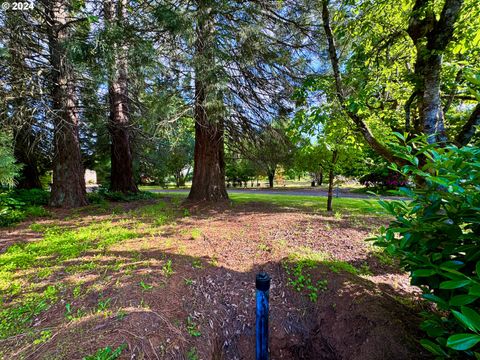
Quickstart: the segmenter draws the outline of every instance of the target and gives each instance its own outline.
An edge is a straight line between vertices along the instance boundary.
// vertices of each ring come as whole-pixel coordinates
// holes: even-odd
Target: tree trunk
[[[68,39],[68,26],[66,26],[69,4],[62,0],[46,2],[47,6],[47,22],[49,26],[49,41],[50,61],[52,69],[52,77],[51,90],[54,131],[53,185],[51,190],[50,205],[53,206],[67,208],[83,206],[87,204],[84,173],[81,157],[78,129],[78,119],[73,74],[66,55],[65,43]]]
[[[414,93],[418,98],[417,104],[419,116],[415,125],[416,130],[427,135],[429,143],[444,143],[448,140],[445,131],[444,116],[440,94],[442,59],[443,53],[452,39],[455,25],[459,15],[463,0],[446,0],[443,6],[441,14],[438,18],[434,12],[434,1],[416,0],[409,21],[407,32],[415,45],[417,56],[415,66],[415,74],[414,81],[415,89]]]
[[[37,162],[34,152],[34,137],[30,124],[26,124],[19,129],[19,130],[15,132],[14,155],[17,161],[23,165],[19,175],[16,179],[16,187],[22,189],[32,189],[36,188],[41,189],[42,187],[40,179],[40,174],[38,169]]]
[[[269,187],[272,188],[273,188],[274,184],[274,179],[275,173],[273,172],[274,173],[269,173],[268,175]]]
[[[476,131],[476,127],[480,126],[480,104],[477,105],[472,112],[468,120],[464,125],[461,130],[458,134],[456,138],[456,142],[461,146],[467,145],[475,133]]]
[[[417,61],[415,68],[416,78],[418,79],[416,92],[420,94],[417,103],[419,115],[419,122],[416,127],[423,133],[428,136],[429,143],[443,143],[447,141],[444,124],[444,117],[440,94],[440,86],[441,80],[440,76],[442,59],[441,55],[435,54],[428,50],[422,45],[417,45]]]
[[[332,161],[329,168],[329,184],[328,188],[327,207],[327,211],[333,211],[332,205],[333,197],[334,174],[334,166],[337,160],[338,156],[338,151],[334,150],[332,154]]]
[[[130,117],[128,91],[128,67],[127,56],[128,50],[126,45],[116,43],[113,50],[114,62],[113,67],[110,72],[109,83],[109,93],[110,115],[108,128],[111,136],[111,182],[110,187],[112,191],[117,191],[125,193],[138,192],[138,188],[134,181],[133,170],[133,159],[131,147],[130,130]],[[126,0],[118,0],[118,2],[110,0],[105,0],[104,9],[106,24],[114,22],[121,27],[126,17]]]
[[[178,189],[180,186],[180,178],[181,174],[178,172],[174,175],[176,186]]]
[[[216,98],[214,82],[215,78],[215,60],[213,52],[214,45],[213,40],[213,16],[211,12],[211,7],[202,0],[197,0],[198,7],[195,50],[195,106],[194,110],[195,128],[194,166],[192,184],[188,199],[192,201],[219,201],[228,199],[225,183],[224,138],[224,129],[222,116],[217,108],[209,103],[221,101],[221,96]]]
[[[321,186],[323,183],[323,169],[321,169],[319,175],[318,180],[317,178],[318,186]]]
[[[194,166],[192,184],[188,199],[194,201],[218,201],[228,199],[225,184],[225,175],[224,170],[225,168],[224,155],[223,130],[217,125],[205,123],[201,124],[198,119],[195,126]],[[195,110],[204,111],[199,109],[198,105]]]

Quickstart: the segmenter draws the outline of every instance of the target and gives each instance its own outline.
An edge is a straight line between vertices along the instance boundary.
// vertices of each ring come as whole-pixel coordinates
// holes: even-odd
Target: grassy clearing
[[[71,286],[74,297],[78,297],[81,288],[77,285],[55,281],[53,285],[48,280],[58,272],[69,275],[92,271],[119,270],[124,264],[115,259],[108,263],[104,262],[110,248],[123,241],[131,239],[148,237],[157,232],[160,227],[173,221],[175,216],[181,214],[177,207],[168,206],[162,201],[155,204],[110,216],[105,220],[82,226],[76,223],[63,226],[52,224],[31,224],[29,229],[42,234],[42,238],[36,242],[18,243],[13,245],[0,255],[0,304],[3,308],[0,312],[0,339],[14,335],[26,330],[33,319],[56,303],[67,291]],[[173,273],[171,261],[167,261],[163,269],[166,277]]]
[[[0,292],[3,296],[0,303],[6,307],[0,312],[0,339],[16,334],[26,328],[33,318],[47,309],[59,299],[69,286],[78,292],[78,284],[51,284],[46,281],[60,271],[70,275],[99,270],[108,267],[116,271],[122,266],[116,259],[109,265],[101,264],[101,257],[107,255],[110,247],[125,240],[149,237],[154,235],[161,226],[174,223],[176,218],[189,216],[179,204],[185,199],[186,193],[166,193],[171,200],[169,204],[163,201],[128,211],[117,210],[104,220],[81,226],[77,223],[68,226],[60,226],[55,223],[41,224],[35,223],[30,225],[30,230],[40,233],[43,237],[38,241],[11,245],[0,257]],[[322,211],[325,204],[325,198],[261,194],[231,194],[233,205],[254,202],[263,202],[286,208],[295,208]],[[342,212],[357,213],[378,213],[381,209],[373,200],[343,199],[334,199],[337,211],[335,216],[340,217]],[[346,263],[342,263],[325,257],[321,259],[312,259],[308,260],[326,265],[333,271],[345,271],[358,274],[359,270]],[[200,229],[195,228],[188,230],[191,239],[198,240],[203,236]],[[168,278],[173,272],[171,262],[166,261],[161,270]],[[306,260],[306,256],[314,256],[303,252],[297,262]],[[192,263],[192,268],[201,268],[203,264],[199,261]],[[268,251],[267,245],[259,244],[260,250]],[[217,259],[213,256],[209,264],[215,266]],[[132,270],[125,266],[127,272]]]
[[[318,211],[325,211],[327,198],[319,196],[318,197],[310,196],[289,195],[267,194],[247,194],[233,193],[228,195],[232,201],[237,204],[255,202],[263,202],[282,207],[288,207],[313,210]],[[384,215],[384,210],[378,203],[376,199],[334,198],[333,203],[335,214],[337,216],[341,216],[341,212],[348,212],[354,214],[361,214]],[[179,192],[169,191],[160,194],[173,197],[180,200],[184,200],[187,195],[185,192]]]
[[[209,227],[201,217],[194,216],[182,205],[186,192],[153,194],[158,200],[141,202],[130,205],[101,201],[105,206],[92,205],[72,212],[62,220],[44,219],[29,225],[28,231],[38,233],[34,241],[12,244],[0,257],[0,340],[19,335],[35,344],[48,343],[55,331],[48,327],[32,327],[38,320],[55,314],[63,324],[78,323],[98,318],[121,319],[126,316],[125,304],[119,306],[116,292],[124,284],[132,284],[139,294],[133,306],[144,311],[153,305],[148,298],[170,284],[171,278],[180,277],[183,287],[192,288],[194,271],[206,271],[210,267],[225,266],[225,249],[205,250],[205,246],[222,246],[214,242],[225,235],[225,242],[229,239],[222,226],[217,235],[209,234]],[[243,242],[247,253],[263,254],[260,257],[283,259],[284,270],[288,273],[290,285],[315,302],[320,294],[330,288],[323,274],[325,268],[333,273],[346,272],[356,276],[368,274],[368,268],[358,268],[325,252],[315,251],[305,245],[288,246],[287,240],[283,241],[280,251],[264,233],[261,241],[253,243]],[[310,212],[318,213],[314,221],[322,221],[322,231],[337,231],[337,222],[352,227],[366,217],[380,213],[380,208],[373,200],[335,199],[335,214],[327,214],[324,210],[326,199],[307,196],[294,196],[259,194],[232,194],[231,210],[226,213],[234,217],[237,209],[242,214],[243,204],[264,203],[275,207],[267,216],[282,223],[282,217],[308,218]],[[201,337],[199,322],[193,317],[178,325],[190,338]],[[249,221],[234,228],[236,235],[246,233],[246,239],[251,230]],[[185,263],[178,263],[173,254],[186,256]],[[302,237],[302,229],[295,228],[295,241]],[[98,351],[115,352],[114,348],[103,348]],[[316,270],[322,266],[321,276]],[[150,258],[148,252],[157,253]],[[384,255],[378,251],[378,258]],[[296,212],[291,209],[306,210]]]

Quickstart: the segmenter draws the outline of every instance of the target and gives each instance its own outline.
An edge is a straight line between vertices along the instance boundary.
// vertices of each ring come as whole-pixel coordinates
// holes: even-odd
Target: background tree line
[[[404,165],[406,160],[396,154],[394,133],[406,133],[408,138],[425,133],[429,142],[442,147],[449,143],[464,146],[479,141],[475,131],[480,119],[478,85],[479,26],[478,9],[473,0],[449,0],[439,5],[427,0],[370,2],[328,1],[163,1],[159,2],[116,0],[94,1],[56,0],[36,2],[34,10],[26,12],[7,11],[2,13],[0,39],[2,104],[0,109],[2,134],[5,151],[11,151],[17,165],[4,167],[16,178],[17,187],[32,188],[41,186],[40,175],[53,171],[50,205],[64,207],[82,206],[87,203],[83,173],[85,167],[94,168],[113,191],[137,192],[140,179],[155,179],[161,183],[167,174],[173,176],[177,185],[183,185],[187,176],[193,176],[189,200],[198,201],[227,199],[225,176],[241,158],[245,172],[268,177],[271,186],[279,165],[290,171],[306,171],[332,184],[336,172],[364,173],[370,161]]]

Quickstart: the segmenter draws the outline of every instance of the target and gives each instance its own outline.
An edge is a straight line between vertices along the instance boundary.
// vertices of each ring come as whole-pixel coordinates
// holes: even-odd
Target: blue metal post
[[[270,277],[266,272],[262,272],[256,275],[256,360],[268,360],[268,324],[269,302]]]

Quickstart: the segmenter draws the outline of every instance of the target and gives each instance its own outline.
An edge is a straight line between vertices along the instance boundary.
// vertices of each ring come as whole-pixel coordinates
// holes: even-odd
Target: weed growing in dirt
[[[266,252],[270,252],[271,250],[271,248],[267,245],[262,243],[258,245],[258,249],[261,251]]]
[[[202,235],[201,231],[198,229],[192,229],[190,235],[193,240],[197,240],[201,239]]]
[[[194,259],[192,262],[192,267],[195,269],[201,269],[203,268],[202,263],[200,259]]]
[[[319,280],[314,283],[308,270],[315,268],[317,264],[313,260],[309,259],[301,259],[294,262],[285,264],[285,272],[289,275],[288,280],[290,285],[297,291],[307,291],[308,297],[313,302],[317,302],[319,290],[320,291],[326,290],[327,286],[327,280]]]
[[[44,267],[53,263],[79,257],[85,250],[100,248],[113,244],[120,241],[137,237],[140,234],[135,229],[131,229],[125,226],[129,222],[120,224],[121,226],[112,226],[112,222],[105,221],[88,226],[78,228],[74,230],[67,230],[57,227],[51,227],[46,230],[42,240],[25,244],[16,244],[9,247],[6,252],[0,255],[0,265],[2,269],[0,276],[17,270],[30,268],[34,266]]]
[[[110,306],[111,300],[113,299],[109,298],[104,299],[100,300],[99,299],[97,306],[97,312],[103,312],[107,310]]]
[[[351,274],[358,275],[362,272],[347,262],[335,259],[332,260],[326,260],[321,262],[321,264],[326,266],[332,271],[336,273],[343,272],[341,271],[346,272]]]
[[[151,205],[145,206],[141,208],[134,210],[131,215],[150,221],[156,226],[162,226],[172,222],[175,217],[174,209],[167,207],[165,202],[161,201]]]
[[[139,285],[142,289],[143,291],[147,291],[153,289],[153,285],[146,284],[143,280],[141,281],[140,281]]]
[[[44,292],[39,294],[32,294],[22,300],[15,306],[4,309],[0,311],[0,339],[9,337],[20,332],[26,328],[36,316],[45,311],[57,300],[58,294],[58,289],[54,286],[48,286]]]
[[[75,311],[72,310],[72,307],[70,303],[66,303],[65,307],[66,309],[65,316],[67,320],[72,321],[77,320],[81,318],[86,315],[86,312],[84,310],[80,309],[78,309]]]
[[[169,277],[174,273],[172,265],[172,260],[170,259],[168,259],[162,267],[161,270],[164,276]]]
[[[395,262],[394,258],[389,254],[384,250],[386,249],[373,245],[370,253],[375,257],[376,257],[381,264],[388,266],[394,266]]]
[[[74,273],[87,270],[93,270],[99,265],[93,261],[65,266],[70,259],[78,260],[86,251],[98,250],[105,251],[108,246],[127,239],[131,239],[142,235],[133,222],[128,220],[115,222],[105,221],[74,229],[65,229],[57,226],[34,224],[32,230],[44,232],[43,239],[35,242],[21,243],[10,246],[0,257],[0,291],[2,295],[11,297],[20,295],[13,307],[8,307],[0,311],[0,337],[6,337],[16,334],[29,325],[33,318],[49,308],[56,300],[56,288],[51,286],[43,293],[37,294],[22,294],[25,288],[25,279],[17,275],[21,272],[34,270],[33,274],[39,279],[45,279],[52,275],[62,264],[66,273]],[[80,313],[69,313],[69,317],[79,317]],[[79,296],[80,289],[74,289],[74,297]]]
[[[296,252],[292,253],[289,258],[292,260],[297,261],[308,260],[317,265],[322,265],[328,267],[328,269],[336,273],[342,272],[346,272],[355,275],[370,275],[371,273],[367,263],[362,264],[359,269],[345,261],[340,260],[333,258],[330,254],[322,252],[315,251],[307,247],[298,247]]]
[[[212,255],[208,262],[211,266],[217,267],[218,265],[218,257],[216,255]]]
[[[112,348],[108,347],[100,349],[93,355],[90,355],[83,358],[83,360],[114,360],[118,359],[122,352],[126,347],[126,344],[123,344],[114,350]]]
[[[29,226],[29,229],[35,232],[43,232],[45,228],[43,224],[35,223],[34,223]]]
[[[125,310],[121,309],[119,309],[116,314],[116,318],[119,320],[123,320],[127,315],[127,312]]]
[[[282,248],[286,248],[288,245],[288,244],[287,240],[283,239],[278,241],[278,245]]]
[[[184,279],[185,285],[189,286],[193,285],[193,280],[191,279],[184,278],[186,279]]]
[[[194,347],[193,347],[187,352],[186,356],[187,360],[199,360],[199,355],[198,357],[197,349]]]
[[[199,329],[199,326],[194,322],[190,316],[188,316],[186,322],[186,329],[189,335],[190,335],[193,337],[199,337],[202,335]]]
[[[46,342],[50,339],[52,335],[52,331],[50,330],[45,330],[40,332],[40,336],[32,342],[35,345],[41,344]]]

